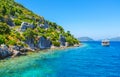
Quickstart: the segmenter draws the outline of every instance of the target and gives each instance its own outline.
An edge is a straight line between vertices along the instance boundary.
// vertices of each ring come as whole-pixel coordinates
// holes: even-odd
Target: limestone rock
[[[11,46],[10,48],[12,52],[12,57],[14,57],[22,55],[26,55],[26,53],[22,53],[25,52],[25,49],[23,50],[24,47],[15,45],[16,46]],[[21,52],[21,51],[22,51],[23,52]]]
[[[62,35],[60,35],[59,38],[60,44],[61,46],[65,46],[66,44],[66,38]]]
[[[5,19],[5,22],[10,26],[15,26],[15,25],[11,18],[7,18],[9,19]]]
[[[29,48],[34,49],[35,49],[34,39],[32,38],[26,38],[27,40],[26,39],[25,43],[28,44]]]
[[[22,46],[13,45],[15,46],[10,46],[11,49],[14,50],[20,51],[24,49],[24,47]]]
[[[52,44],[50,40],[43,37],[40,37],[38,41],[38,48],[42,49],[46,49],[51,47]]]
[[[27,28],[32,28],[32,30],[35,26],[32,24],[26,22],[22,22],[21,26],[20,31],[24,32]]]
[[[20,56],[20,51],[13,50],[13,54],[12,57]]]
[[[26,55],[26,53],[23,53],[19,51],[15,50],[13,50],[12,53],[13,54],[12,57],[14,57],[22,55]]]
[[[19,51],[20,49],[20,47],[18,46],[13,46],[12,49],[15,50]]]
[[[12,55],[12,53],[8,48],[6,45],[1,45],[0,50],[0,59],[5,58],[11,55]]]
[[[46,29],[50,28],[48,27],[50,26],[46,23],[44,24],[39,24],[39,27]]]
[[[67,41],[65,44],[66,47],[69,47],[69,43]]]

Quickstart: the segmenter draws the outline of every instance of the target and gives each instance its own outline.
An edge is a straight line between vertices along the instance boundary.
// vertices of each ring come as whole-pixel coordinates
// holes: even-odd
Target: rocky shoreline
[[[57,46],[51,46],[51,48],[41,49],[35,49],[35,50],[28,48],[21,47],[17,46],[13,46],[9,47],[3,44],[3,45],[0,46],[0,60],[7,58],[13,58],[19,56],[26,56],[28,52],[34,52],[32,53],[37,52],[44,50],[48,50],[46,49],[50,50],[54,50],[63,49],[74,47],[78,47],[82,45],[82,44],[72,46],[66,47],[68,46],[55,47]]]
[[[8,46],[4,44],[1,44],[0,47],[0,60],[3,59],[7,58],[8,57],[12,57],[12,58],[17,56],[26,55],[27,55],[27,52],[34,52],[47,49],[57,49],[71,47],[73,46],[76,47],[80,45],[76,44],[72,45],[67,42],[66,43],[66,39],[61,33],[59,36],[59,40],[58,41],[59,43],[56,42],[55,44],[57,45],[54,45],[52,41],[51,41],[49,37],[47,38],[46,38],[43,36],[38,36],[35,44],[35,39],[31,37],[32,38],[25,38],[27,39],[24,41],[22,42],[28,46],[11,45],[13,46],[9,45]]]
[[[70,31],[65,31],[63,27],[54,22],[52,22],[48,20],[44,19],[44,17],[33,13],[33,12],[26,8],[22,5],[18,3],[17,3],[13,0],[4,0],[6,1],[1,1],[0,4],[4,6],[0,6],[1,15],[0,16],[0,60],[9,57],[14,57],[22,55],[27,55],[27,52],[32,51],[30,52],[35,52],[41,50],[49,49],[64,48],[74,46],[78,46],[74,44],[79,44],[79,40],[74,37],[75,36],[71,34]],[[8,8],[10,7],[15,7],[13,8]]]

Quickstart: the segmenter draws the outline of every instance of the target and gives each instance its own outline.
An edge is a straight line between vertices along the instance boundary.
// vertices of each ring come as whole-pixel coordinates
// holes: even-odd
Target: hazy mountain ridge
[[[88,37],[79,37],[78,40],[83,41],[94,41],[92,38]]]
[[[108,39],[111,41],[120,41],[120,37],[115,37],[113,38]]]

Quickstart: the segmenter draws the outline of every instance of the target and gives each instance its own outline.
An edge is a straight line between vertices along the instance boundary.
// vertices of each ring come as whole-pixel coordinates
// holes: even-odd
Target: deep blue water
[[[35,53],[30,55],[12,59],[0,61],[0,77],[120,77],[120,42],[111,42],[111,43],[110,47],[103,47],[100,42],[85,42],[83,46],[74,48],[71,48],[63,50],[50,51],[45,53]]]

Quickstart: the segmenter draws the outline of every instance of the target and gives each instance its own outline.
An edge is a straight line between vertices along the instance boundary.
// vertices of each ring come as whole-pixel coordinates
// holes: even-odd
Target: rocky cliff
[[[9,55],[18,53],[18,51],[22,50],[22,51],[27,50],[44,49],[52,48],[50,47],[53,46],[59,47],[62,46],[66,46],[67,43],[67,46],[74,46],[74,44],[79,44],[79,42],[70,32],[70,31],[65,32],[63,28],[59,25],[53,22],[47,20],[43,17],[33,13],[33,12],[29,10],[22,5],[18,3],[17,3],[13,0],[0,0],[0,45],[4,44],[5,45],[9,48],[1,48],[0,46],[0,57],[4,57],[9,56]],[[11,48],[15,46],[18,46],[14,48]],[[18,50],[17,47],[20,47]]]
[[[38,48],[41,49],[46,49],[51,47],[52,43],[49,38],[41,37],[40,37],[38,41]]]

